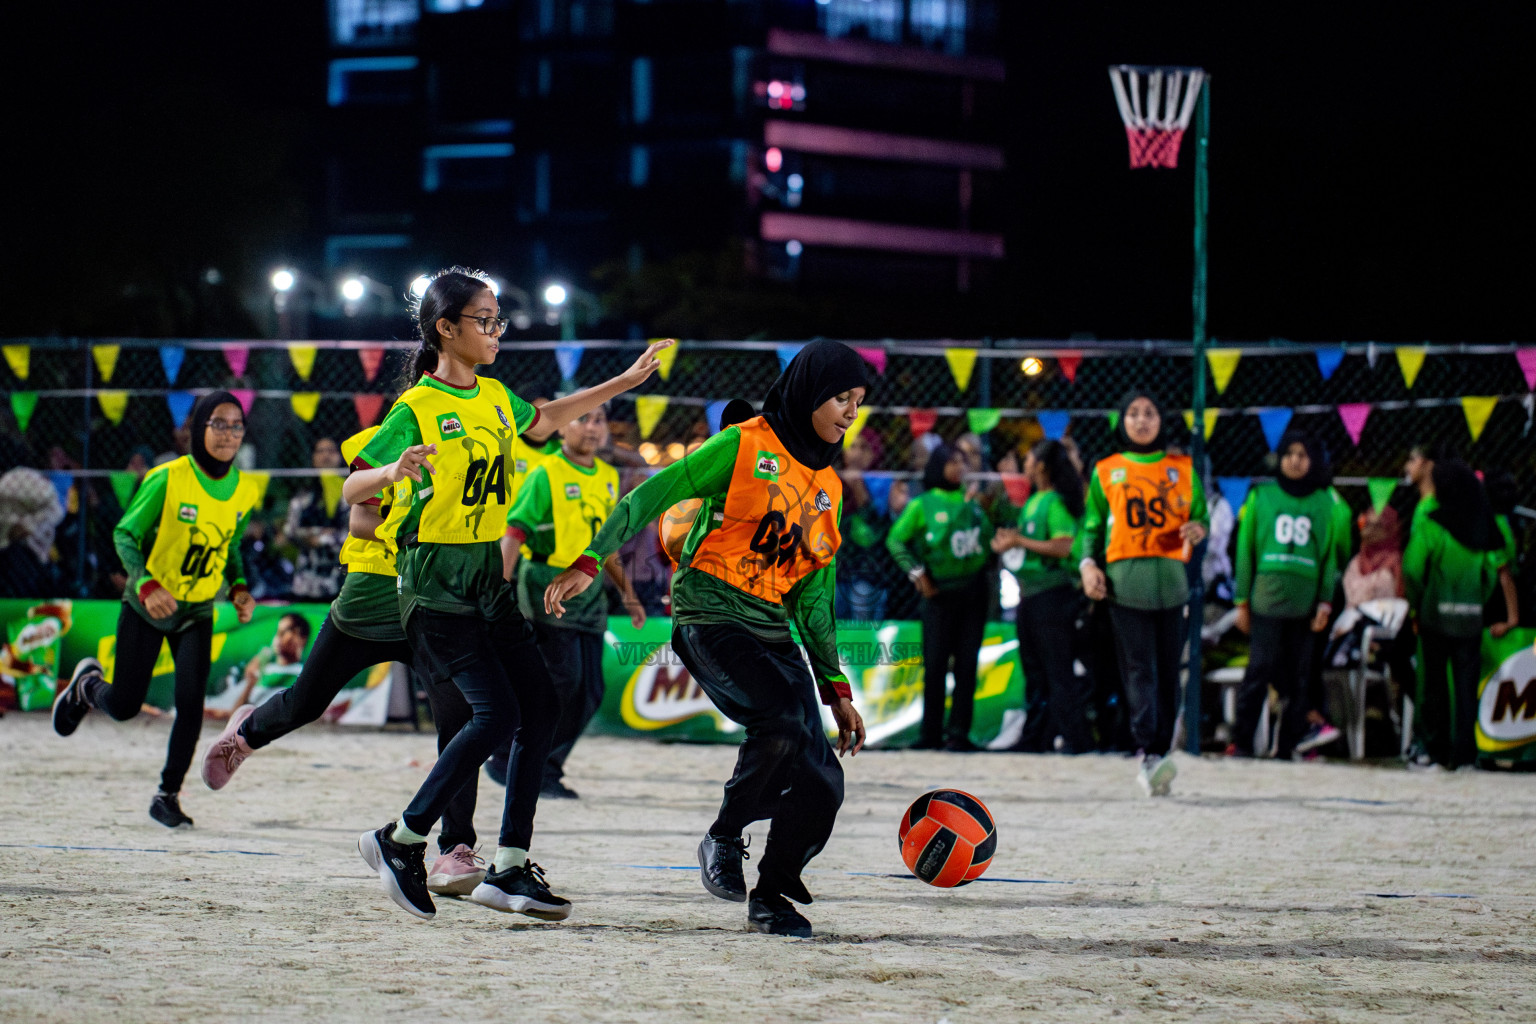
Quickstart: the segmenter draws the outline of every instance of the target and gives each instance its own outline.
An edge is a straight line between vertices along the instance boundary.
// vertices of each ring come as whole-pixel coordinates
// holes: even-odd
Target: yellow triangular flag
[[[1208,408],[1204,411],[1204,437],[1208,440],[1211,436],[1219,415],[1219,410]],[[1183,416],[1187,427],[1193,434],[1194,426],[1194,414],[1192,410],[1183,410]]]
[[[307,423],[313,420],[316,414],[321,396],[319,392],[298,392],[291,395],[290,401],[293,410],[300,419]]]
[[[950,348],[945,350],[945,356],[958,390],[964,392],[968,387],[978,356],[977,350],[970,348]]]
[[[1426,352],[1424,348],[1409,348],[1399,347],[1395,351],[1403,378],[1407,387],[1412,389],[1425,360]]]
[[[641,438],[645,439],[649,437],[669,405],[669,398],[665,396],[637,396],[635,400],[637,419]]]
[[[324,474],[320,478],[326,509],[327,517],[334,517],[340,501],[344,480],[343,476],[332,474]]]
[[[128,399],[128,392],[120,390],[103,390],[97,392],[98,401],[104,414],[114,426],[119,424],[124,416]]]
[[[14,375],[22,380],[27,380],[29,376],[30,365],[30,346],[22,344],[3,346],[4,357]]]
[[[675,341],[671,346],[656,352],[655,357],[659,363],[658,372],[662,380],[669,380],[672,367],[678,352],[678,345]],[[652,343],[664,339],[651,339]]]
[[[1498,396],[1464,396],[1460,399],[1472,439],[1477,442],[1498,402]]]
[[[845,448],[858,436],[864,428],[869,415],[869,407],[865,406],[858,409],[855,420],[848,428],[843,438],[843,444]]]
[[[1222,394],[1227,388],[1241,358],[1241,351],[1234,349],[1210,349],[1206,354],[1217,393]]]
[[[91,354],[96,360],[96,372],[101,374],[102,383],[107,384],[112,383],[112,375],[117,372],[117,356],[123,352],[123,345],[91,345]]]
[[[241,474],[255,485],[257,494],[256,505],[258,509],[262,507],[270,480],[270,473],[251,471]]]
[[[300,378],[306,381],[310,379],[316,356],[316,347],[311,345],[295,345],[288,349],[291,361]]]

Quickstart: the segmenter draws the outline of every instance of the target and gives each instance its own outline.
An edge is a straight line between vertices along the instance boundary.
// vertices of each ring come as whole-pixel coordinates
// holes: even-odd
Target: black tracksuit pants
[[[956,742],[968,741],[973,718],[979,650],[983,639],[989,597],[983,574],[963,586],[941,592],[922,602],[921,619],[923,629],[924,703],[919,743],[937,746],[944,738]],[[952,660],[955,685],[951,696],[949,722],[946,730],[944,718],[946,686]]]
[[[772,819],[760,866],[758,888],[810,902],[800,879],[801,870],[823,849],[830,836],[844,793],[843,773],[834,749],[824,734],[816,687],[797,645],[791,641],[769,642],[734,624],[675,625],[671,646],[720,712],[746,728],[733,775],[726,784],[723,802],[709,833],[734,838],[755,820]]]
[[[1237,695],[1233,742],[1241,754],[1254,754],[1254,736],[1270,687],[1275,690],[1284,702],[1276,757],[1289,760],[1305,729],[1306,715],[1312,706],[1309,696],[1309,681],[1316,635],[1312,630],[1310,617],[1279,618],[1250,612],[1250,659]]]
[[[544,773],[545,784],[559,783],[563,776],[563,766],[579,738],[600,708],[604,693],[602,662],[604,647],[602,634],[541,624],[537,626],[540,648],[562,708]]]
[[[1109,604],[1117,655],[1124,684],[1133,741],[1144,754],[1166,755],[1169,751],[1176,721],[1179,690],[1179,660],[1185,641],[1185,605],[1178,605],[1168,609],[1144,610]]]
[[[1477,689],[1481,673],[1481,636],[1455,637],[1420,628],[1424,665],[1421,699],[1416,708],[1416,729],[1422,736],[1425,750],[1437,764],[1447,767],[1476,764],[1477,752],[1475,731],[1479,704]]]
[[[1073,669],[1073,640],[1080,599],[1075,589],[1063,585],[1021,600],[1016,617],[1020,661],[1025,677],[1025,726],[1016,748],[1028,752],[1051,752],[1057,735],[1062,737],[1066,753],[1087,753],[1095,748],[1086,713],[1093,685],[1090,677],[1077,678]]]

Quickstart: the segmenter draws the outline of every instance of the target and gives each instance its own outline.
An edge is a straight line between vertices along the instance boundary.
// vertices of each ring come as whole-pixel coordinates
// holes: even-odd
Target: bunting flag
[[[864,475],[863,482],[870,495],[871,503],[879,514],[884,515],[888,514],[889,508],[889,497],[893,482],[893,478],[889,476]]]
[[[1473,441],[1478,441],[1498,401],[1498,396],[1463,396],[1460,400]]]
[[[1241,357],[1241,351],[1234,349],[1209,349],[1206,354],[1217,393],[1223,394],[1232,379]]]
[[[50,480],[54,485],[61,507],[67,514],[70,510],[69,496],[73,485],[73,477],[69,472],[55,470],[47,473]]]
[[[344,477],[339,474],[326,473],[320,476],[320,480],[328,518],[335,516],[341,500]]]
[[[1421,347],[1400,347],[1396,349],[1397,360],[1405,383],[1408,389],[1412,389],[1425,360],[1426,350]]]
[[[121,349],[121,345],[94,345],[91,350],[101,381],[109,384],[115,371]]]
[[[248,389],[240,389],[230,388],[229,393],[235,397],[241,406],[245,416],[249,417],[255,394],[254,390]]]
[[[669,380],[673,365],[678,355],[679,344],[675,339],[673,344],[654,353],[655,357],[658,361],[658,373],[663,381]],[[654,341],[667,339],[651,339]]]
[[[670,397],[666,396],[647,395],[634,397],[639,431],[641,439],[648,439],[668,407]]]
[[[853,350],[880,374],[884,375],[886,371],[888,354],[883,348],[857,347]]]
[[[164,345],[159,348],[162,365],[168,385],[174,385],[184,361],[185,355],[185,349],[178,345]]]
[[[1336,349],[1320,349],[1316,351],[1316,358],[1321,375],[1325,381],[1329,379],[1341,363],[1345,354],[1342,348]]]
[[[555,355],[561,376],[562,381],[574,381],[578,369],[584,354],[584,346],[577,344],[562,344],[555,347]]]
[[[1053,440],[1060,440],[1063,436],[1070,423],[1070,413],[1065,411],[1041,411],[1036,414],[1036,418],[1046,438]]]
[[[316,346],[310,345],[295,345],[288,348],[288,353],[294,369],[302,380],[309,381],[312,374],[317,352]]]
[[[128,399],[128,392],[120,390],[101,390],[96,392],[99,404],[105,416],[115,426],[121,422],[125,413]]]
[[[295,392],[290,397],[291,407],[297,416],[303,421],[307,423],[313,420],[317,412],[321,394],[317,392]]]
[[[721,422],[726,407],[729,403],[728,400],[717,400],[708,404],[705,409],[706,421],[711,435],[718,433],[722,429]]]
[[[1523,348],[1516,351],[1516,357],[1528,386],[1528,390],[1536,390],[1536,348]]]
[[[1203,413],[1204,424],[1203,437],[1208,440],[1213,432],[1220,410],[1208,408]],[[1187,428],[1193,433],[1195,420],[1193,410],[1184,410],[1183,415]]]
[[[1220,492],[1229,504],[1234,515],[1242,508],[1252,484],[1251,477],[1217,477],[1216,481]]]
[[[29,376],[30,364],[30,346],[17,344],[19,345],[3,345],[3,353],[6,361],[13,374],[21,380],[27,380]]]
[[[1391,497],[1401,483],[1400,479],[1395,477],[1373,477],[1367,479],[1367,486],[1373,509],[1378,514],[1386,507]]]
[[[1031,490],[1030,480],[1022,473],[1001,473],[1004,488],[1010,501],[1014,506],[1022,508],[1028,500]]]
[[[1001,419],[1001,410],[994,408],[972,408],[967,410],[967,419],[970,431],[978,435],[988,433],[997,427]]]
[[[1118,427],[1120,416],[1119,410],[1111,410],[1106,414],[1110,431],[1113,435],[1118,431]],[[1188,421],[1192,433],[1193,421],[1192,410],[1188,415]]]
[[[1076,374],[1083,360],[1083,354],[1078,351],[1057,353],[1057,361],[1063,373],[1071,383],[1075,383]]]
[[[230,368],[232,375],[237,378],[244,376],[249,358],[249,348],[245,346],[226,346],[223,351],[226,361]]]
[[[15,391],[10,394],[10,405],[20,431],[26,432],[38,400],[38,393],[34,391]]]
[[[186,422],[195,401],[195,397],[191,392],[183,391],[171,391],[166,394],[166,399],[172,420],[173,428],[179,428]]]
[[[372,347],[357,350],[358,357],[365,376],[365,380],[370,383],[376,379],[382,363],[384,352],[382,348]]]
[[[790,345],[781,345],[776,348],[776,353],[780,366],[782,372],[786,370],[793,359],[803,347],[803,345],[792,344]]]
[[[112,471],[109,475],[109,481],[120,507],[125,510],[128,508],[134,493],[137,488],[139,478],[131,470]]]
[[[249,471],[241,474],[256,486],[257,495],[256,508],[263,507],[266,493],[270,482],[270,474],[266,472]]]
[[[1293,415],[1293,410],[1289,408],[1260,410],[1258,416],[1269,450],[1277,450],[1281,439]]]
[[[842,442],[845,449],[858,437],[866,425],[870,412],[869,406],[859,407],[854,421],[845,432]]]
[[[376,422],[383,404],[384,396],[380,394],[359,393],[354,395],[354,406],[360,426],[364,428],[371,426]]]
[[[1337,410],[1351,439],[1352,443],[1358,447],[1363,429],[1370,414],[1372,406],[1368,403],[1346,403],[1338,406]]]
[[[933,429],[936,424],[938,413],[932,409],[910,409],[908,415],[910,432],[914,439],[920,437]]]
[[[961,392],[967,391],[978,356],[978,350],[971,348],[947,348],[944,353],[957,389]]]

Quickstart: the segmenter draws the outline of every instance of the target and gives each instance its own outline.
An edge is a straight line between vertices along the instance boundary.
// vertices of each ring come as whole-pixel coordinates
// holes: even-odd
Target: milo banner
[[[1477,743],[1479,754],[1484,761],[1505,762],[1536,762],[1536,647],[1536,629],[1514,629],[1498,640],[1485,631],[1482,646],[1483,681],[1480,685],[1477,721]]]

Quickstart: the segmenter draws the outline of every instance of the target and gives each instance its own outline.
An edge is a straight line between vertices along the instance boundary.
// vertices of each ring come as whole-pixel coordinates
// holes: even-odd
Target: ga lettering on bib
[[[1157,557],[1188,562],[1179,530],[1189,520],[1193,496],[1192,461],[1189,457],[1167,455],[1154,463],[1141,463],[1117,454],[1099,461],[1096,468],[1099,484],[1108,501],[1109,509],[1106,561],[1112,563],[1123,559]]]

